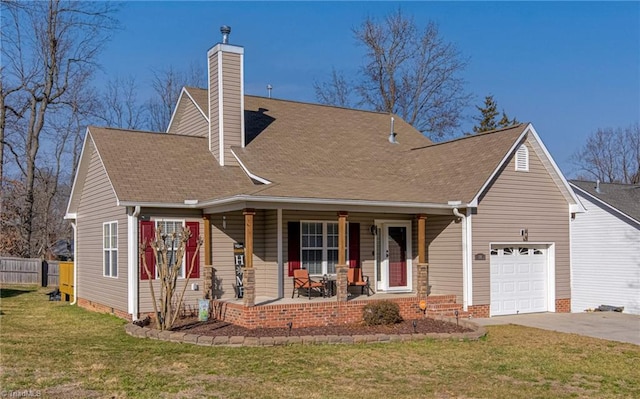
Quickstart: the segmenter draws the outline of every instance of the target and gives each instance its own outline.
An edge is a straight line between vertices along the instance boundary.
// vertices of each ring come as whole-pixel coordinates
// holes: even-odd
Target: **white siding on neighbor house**
[[[78,298],[89,300],[127,313],[128,305],[127,287],[128,282],[127,243],[127,219],[125,208],[116,206],[116,198],[102,164],[91,140],[85,150],[90,152],[91,156],[86,179],[78,207],[77,216],[77,288]],[[104,277],[103,262],[103,222],[118,222],[118,256],[117,277]]]
[[[628,220],[623,220],[611,211],[577,192],[587,213],[577,214],[571,225],[572,255],[572,312],[581,312],[587,309],[592,309],[602,305],[623,306],[625,313],[640,314],[640,226],[630,224]]]
[[[490,304],[490,249],[492,243],[510,243],[523,242],[523,238],[520,234],[520,229],[528,229],[528,243],[553,243],[555,259],[555,288],[555,299],[566,299],[571,297],[570,286],[570,241],[569,224],[570,220],[569,205],[562,191],[558,187],[535,145],[528,138],[526,144],[529,150],[529,168],[528,172],[515,170],[515,157],[511,158],[480,200],[477,213],[472,215],[473,295],[473,305]],[[476,255],[484,255],[484,260],[476,260]]]

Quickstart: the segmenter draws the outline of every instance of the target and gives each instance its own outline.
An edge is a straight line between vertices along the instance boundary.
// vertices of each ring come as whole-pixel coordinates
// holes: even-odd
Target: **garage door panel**
[[[547,310],[547,258],[543,249],[534,249],[523,246],[508,245],[503,248],[496,246],[492,247],[490,267],[491,289],[491,315],[502,315],[522,313],[542,312]]]

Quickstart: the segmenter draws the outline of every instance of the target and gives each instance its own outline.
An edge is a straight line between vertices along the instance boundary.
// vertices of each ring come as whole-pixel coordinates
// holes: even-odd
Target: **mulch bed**
[[[295,328],[290,329],[286,326],[279,328],[260,328],[250,329],[229,323],[216,320],[212,320],[205,322],[200,322],[195,318],[181,319],[178,326],[174,327],[172,331],[177,331],[200,335],[215,336],[273,337],[282,336],[301,336],[330,335],[345,336],[375,334],[394,334],[459,333],[470,332],[474,330],[445,321],[427,318],[415,320],[407,320],[391,325],[367,326],[363,324],[353,324]]]

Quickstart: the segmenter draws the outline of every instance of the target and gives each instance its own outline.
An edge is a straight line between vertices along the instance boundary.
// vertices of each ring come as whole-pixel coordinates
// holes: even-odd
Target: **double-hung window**
[[[163,265],[163,259],[158,259],[156,269],[156,279],[158,276],[158,271],[160,267],[165,267],[179,263],[181,265],[178,277],[184,278],[185,274],[185,264],[184,259],[175,260],[180,241],[180,234],[182,233],[184,226],[184,220],[156,220],[156,229],[160,227],[162,230],[162,235],[166,238],[164,239],[167,249],[167,261],[168,265]]]
[[[301,222],[301,259],[302,267],[308,270],[310,275],[314,275],[335,274],[338,260],[338,223],[334,222]]]
[[[103,223],[103,275],[107,277],[117,277],[118,238],[117,228],[118,226],[117,221],[109,222]]]

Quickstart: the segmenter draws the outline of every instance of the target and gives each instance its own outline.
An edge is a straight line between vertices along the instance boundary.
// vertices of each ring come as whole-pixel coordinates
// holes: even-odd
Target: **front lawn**
[[[587,398],[640,397],[640,346],[516,326],[492,326],[486,339],[470,342],[428,340],[404,343],[239,348],[198,346],[135,338],[124,334],[123,321],[112,316],[93,313],[62,302],[48,302],[47,289],[4,287],[0,290],[0,384],[2,397],[29,391],[44,398],[334,398]]]

